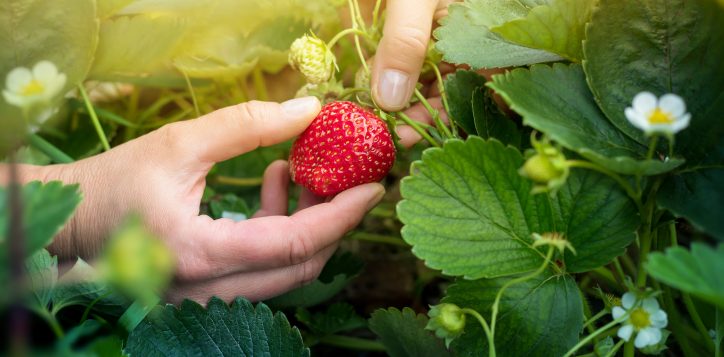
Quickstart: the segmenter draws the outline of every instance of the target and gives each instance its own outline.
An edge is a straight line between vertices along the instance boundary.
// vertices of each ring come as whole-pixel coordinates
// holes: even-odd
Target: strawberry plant
[[[320,196],[331,196],[360,184],[383,181],[389,193],[348,236],[311,283],[256,304],[242,298],[166,304],[164,294],[173,279],[174,254],[133,216],[113,232],[96,261],[72,260],[65,268],[47,248],[73,214],[85,194],[70,182],[11,184],[0,189],[0,282],[12,288],[0,298],[12,352],[102,355],[350,355],[387,354],[393,356],[721,356],[724,333],[724,190],[724,3],[714,0],[465,0],[452,3],[436,29],[418,82],[404,110],[388,112],[375,103],[370,85],[371,68],[383,28],[383,2],[340,2],[350,21],[340,24],[330,1],[214,2],[213,7],[191,1],[12,0],[0,6],[0,47],[0,73],[6,80],[0,105],[0,149],[9,160],[32,164],[65,163],[89,157],[166,125],[245,100],[313,96],[324,102],[321,113],[296,140],[258,149],[215,165],[207,177],[199,212],[216,219],[243,221],[260,210],[261,175],[273,160],[289,158],[290,179]],[[292,189],[289,207],[303,206],[304,195]],[[414,147],[399,136],[406,131],[421,139]],[[41,333],[31,335],[21,328],[29,323]]]

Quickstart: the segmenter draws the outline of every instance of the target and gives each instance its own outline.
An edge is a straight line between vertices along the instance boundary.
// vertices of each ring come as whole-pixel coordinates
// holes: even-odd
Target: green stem
[[[448,128],[442,121],[439,114],[439,111],[433,108],[427,100],[416,87],[414,93],[415,95],[420,101],[432,117],[439,132],[447,138],[452,138],[453,136],[451,132]]]
[[[673,158],[674,152],[675,136],[673,135],[669,135],[668,139],[669,145],[669,149],[668,156],[669,158]]]
[[[625,343],[624,348],[624,357],[633,357],[634,355],[634,341],[635,340],[631,339],[629,341]]]
[[[646,158],[649,160],[652,159],[655,152],[659,137],[656,133],[651,138],[649,144],[649,146]]]
[[[336,335],[331,335],[329,336],[325,336],[319,339],[319,342],[328,345],[343,348],[366,351],[377,351],[382,352],[386,351],[385,345],[377,341],[353,337]]]
[[[365,70],[368,75],[370,72],[368,65],[361,47],[358,34],[355,33],[354,39],[356,50],[360,60],[361,64]],[[359,26],[358,19],[355,9],[356,9],[355,5],[357,1],[348,0],[348,5],[350,9],[350,16],[352,21],[353,29],[357,31],[362,31],[358,30]]]
[[[398,112],[397,114],[403,121],[407,125],[411,127],[420,135],[432,145],[436,147],[440,147],[440,144],[434,139],[423,129],[422,129],[418,123],[410,118],[402,112]]]
[[[437,65],[430,61],[425,61],[433,70],[435,74],[440,94],[442,100],[443,106],[448,116],[448,121],[449,121],[452,133],[457,137],[457,130],[455,120],[449,116],[451,115],[447,94],[444,85],[441,73]]]
[[[369,37],[367,33],[356,28],[349,28],[342,31],[337,34],[327,43],[327,47],[331,49],[339,40],[345,36],[350,34],[361,35],[367,37]]]
[[[378,243],[393,245],[408,248],[411,247],[401,239],[383,235],[364,232],[354,232],[347,236],[347,239]]]
[[[615,180],[627,193],[635,202],[640,205],[640,195],[635,192],[629,183],[617,174],[591,162],[580,160],[568,160],[567,163],[571,168],[581,168],[588,169],[599,172]]]
[[[84,101],[94,127],[97,133],[105,151],[110,150],[110,146],[107,138],[99,121],[98,117],[96,113],[85,89],[81,83],[77,87]]]
[[[44,139],[36,134],[30,134],[28,138],[31,146],[38,150],[42,152],[49,157],[56,163],[71,163],[75,160],[69,156],[49,142]]]
[[[378,23],[380,7],[381,7],[382,0],[376,0],[376,1],[373,12],[373,16],[372,21],[373,19],[372,26],[373,29],[377,27]]]
[[[549,246],[548,251],[543,262],[539,268],[532,273],[510,280],[503,285],[496,295],[494,303],[492,306],[491,323],[491,338],[494,342],[496,323],[499,310],[500,301],[506,289],[513,285],[521,283],[533,278],[543,273],[549,264],[555,249],[553,246]]]
[[[605,357],[610,357],[615,356],[616,352],[622,347],[625,342],[624,340],[620,340],[620,341],[616,343],[609,353],[604,356]]]
[[[592,317],[584,324],[584,328],[585,328],[593,324],[599,319],[604,316],[607,315],[608,312],[605,310],[601,310],[601,311]]]
[[[32,309],[35,311],[47,322],[58,339],[64,338],[64,332],[61,326],[56,317],[47,310],[43,308],[42,310]]]
[[[488,352],[489,357],[496,357],[496,352],[494,344],[494,337],[493,332],[491,328],[483,317],[476,311],[472,309],[468,308],[461,309],[462,312],[472,316],[479,322],[483,329],[488,339],[489,353]]]
[[[618,273],[621,280],[620,282],[623,283],[625,280],[626,275],[625,274],[622,267],[618,257],[616,257],[613,261],[614,266],[617,273]]]
[[[252,75],[254,86],[258,100],[265,101],[269,99],[268,91],[267,89],[265,80],[261,68],[257,66],[252,72]]]
[[[699,314],[690,295],[688,293],[682,292],[682,299],[686,307],[688,313],[696,328],[702,336],[708,349],[711,351],[714,351],[715,346],[704,323]]]
[[[185,71],[182,71],[182,73],[186,82],[187,88],[191,96],[194,109],[197,118],[201,116],[198,101],[192,84],[188,75]]]
[[[594,333],[590,334],[585,338],[581,340],[562,357],[569,357],[573,355],[577,350],[591,342],[594,338],[618,324],[629,316],[625,315],[617,319],[612,321],[600,328],[595,331]]]
[[[722,338],[724,334],[724,316],[722,316],[722,311],[718,308],[716,308],[715,313],[715,322],[716,326],[715,329],[716,333],[714,345],[715,345],[715,357],[721,357],[721,344]]]
[[[696,356],[689,343],[689,339],[685,335],[683,328],[683,322],[675,303],[673,299],[672,290],[667,286],[663,286],[663,296],[665,304],[670,321],[668,326],[672,329],[673,335],[685,356]]]
[[[652,237],[652,228],[655,222],[653,222],[653,218],[656,207],[656,194],[663,180],[657,179],[653,184],[643,208],[641,211],[642,225],[639,231],[640,243],[639,265],[636,286],[642,288],[646,286],[647,274],[645,267],[646,260],[651,247]]]
[[[339,96],[339,98],[343,99],[348,97],[353,94],[363,92],[369,93],[369,90],[365,88],[361,88],[355,87],[353,88],[347,88],[342,91]]]
[[[247,178],[239,178],[220,175],[216,175],[211,178],[212,183],[216,184],[236,186],[245,187],[249,187],[258,186],[262,184],[263,178],[259,177]]]

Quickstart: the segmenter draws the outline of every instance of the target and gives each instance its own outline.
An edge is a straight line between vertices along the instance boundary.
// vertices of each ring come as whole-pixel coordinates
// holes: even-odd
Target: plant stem
[[[346,237],[347,239],[363,241],[393,245],[408,248],[411,247],[401,239],[384,235],[370,233],[364,232],[354,232]]]
[[[247,178],[239,178],[220,175],[216,175],[211,178],[212,182],[216,184],[236,186],[245,187],[249,187],[258,186],[262,184],[263,178],[259,177]]]
[[[110,146],[107,138],[99,121],[98,117],[96,113],[85,89],[81,83],[77,87],[84,101],[94,127],[98,135],[104,149],[106,151],[110,150]]]
[[[439,90],[445,112],[447,113],[451,131],[456,138],[458,136],[457,131],[456,123],[451,116],[447,93],[445,89],[441,73],[437,65],[430,61],[425,62],[432,68],[437,80]]]
[[[532,273],[510,280],[503,285],[496,295],[494,303],[492,306],[491,327],[491,342],[494,344],[495,330],[499,309],[500,301],[506,289],[513,285],[521,283],[540,275],[548,266],[553,255],[555,247],[549,245],[548,251],[540,267]]]
[[[631,339],[629,341],[625,343],[624,348],[624,357],[633,357],[634,355],[634,341],[635,340]]]
[[[343,30],[337,34],[327,43],[327,47],[330,48],[334,46],[339,40],[345,36],[350,34],[361,35],[367,37],[369,37],[367,33],[356,28],[349,28],[344,30]]]
[[[368,75],[370,72],[368,65],[361,47],[358,34],[355,33],[354,38],[355,45],[357,53],[359,57],[361,64],[365,70]],[[358,17],[355,10],[356,8],[356,1],[352,0],[348,0],[348,5],[350,9],[350,16],[352,23],[353,29],[360,32],[359,28]]]
[[[654,134],[651,138],[649,144],[649,146],[646,158],[648,160],[652,159],[655,152],[656,146],[657,146],[659,137],[658,134]]]
[[[584,325],[584,329],[585,328],[591,325],[597,321],[597,320],[606,315],[607,315],[608,312],[606,310],[602,310],[588,320]]]
[[[616,343],[609,353],[604,356],[605,357],[610,357],[615,356],[616,353],[621,347],[625,342],[624,340],[620,340],[620,341]]]
[[[403,121],[403,122],[411,127],[420,135],[432,145],[436,147],[440,147],[440,144],[434,139],[423,129],[422,129],[418,123],[410,118],[402,112],[398,112],[397,114]]]
[[[56,163],[70,163],[75,162],[73,158],[63,152],[52,144],[36,134],[31,134],[27,137],[31,146],[40,151],[49,157]]]
[[[432,117],[434,121],[439,132],[447,138],[451,138],[453,137],[451,132],[448,128],[442,121],[439,114],[439,111],[433,108],[427,100],[416,87],[414,93],[415,95],[420,101]]]
[[[663,286],[663,296],[665,304],[668,308],[667,313],[670,317],[670,321],[669,325],[673,332],[673,335],[685,356],[697,356],[692,350],[688,338],[684,335],[682,323],[683,322],[672,296],[672,290],[667,286]]]
[[[651,247],[652,237],[652,228],[654,224],[653,219],[654,213],[656,209],[656,194],[662,182],[662,179],[657,179],[653,184],[649,193],[646,201],[641,211],[641,216],[643,221],[639,231],[640,243],[639,268],[638,270],[636,283],[637,287],[642,288],[646,286],[647,272],[645,268],[645,263]]]
[[[378,23],[380,7],[381,7],[382,0],[376,0],[376,1],[373,12],[372,21],[372,27],[375,28],[377,27]]]
[[[640,195],[635,192],[629,183],[617,174],[591,162],[580,160],[568,160],[567,163],[573,168],[581,168],[588,169],[599,172],[608,176],[616,181],[636,203],[640,205]]]
[[[350,349],[368,351],[378,351],[382,352],[386,351],[385,345],[377,341],[353,337],[336,335],[328,335],[330,336],[325,336],[319,339],[319,342],[327,345]]]
[[[488,352],[489,357],[496,357],[496,352],[494,344],[494,337],[493,332],[488,324],[484,318],[476,311],[472,309],[468,308],[461,309],[462,312],[472,316],[480,323],[487,337],[488,341],[489,349],[489,354]]]
[[[618,257],[617,257],[613,260],[613,264],[615,268],[615,269],[619,275],[620,279],[621,279],[621,283],[624,281],[626,276],[624,272]]]
[[[252,74],[253,81],[256,94],[258,100],[265,101],[269,99],[268,91],[266,85],[266,83],[261,68],[257,66],[253,69]]]
[[[628,317],[628,313],[618,319],[612,321],[602,327],[598,329],[593,333],[589,335],[585,338],[581,340],[562,357],[569,357],[573,355],[577,350],[591,342],[594,338],[618,324],[626,318]]]
[[[688,293],[682,292],[682,299],[686,307],[688,313],[696,328],[704,339],[705,343],[707,347],[710,351],[714,351],[715,345],[710,336],[708,331],[701,318],[697,310],[691,297]]]

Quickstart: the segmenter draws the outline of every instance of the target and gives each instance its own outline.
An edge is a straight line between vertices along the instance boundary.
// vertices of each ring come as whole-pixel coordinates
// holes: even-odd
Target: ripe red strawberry
[[[332,195],[358,185],[381,180],[390,171],[395,159],[395,150],[391,135],[385,123],[371,112],[351,102],[333,102],[323,106],[321,112],[293,144],[289,161],[292,180],[308,189],[317,195],[324,196]]]

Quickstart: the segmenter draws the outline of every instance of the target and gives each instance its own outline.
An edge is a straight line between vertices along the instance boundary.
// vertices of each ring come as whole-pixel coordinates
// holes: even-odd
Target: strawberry
[[[320,196],[329,196],[358,185],[381,180],[390,171],[395,159],[395,151],[392,138],[385,123],[376,115],[354,103],[344,101],[325,104],[320,113],[293,144],[289,161],[292,180]]]

